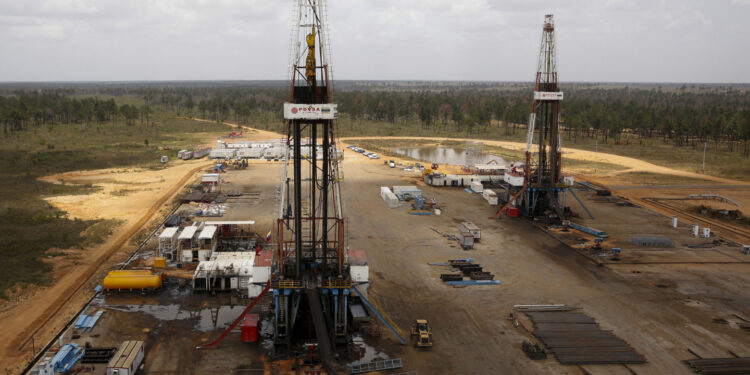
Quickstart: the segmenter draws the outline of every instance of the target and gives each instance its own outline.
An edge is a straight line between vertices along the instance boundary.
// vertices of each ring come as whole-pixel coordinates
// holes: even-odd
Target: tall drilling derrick
[[[556,61],[556,49],[553,14],[545,15],[539,54],[531,113],[529,118],[527,139],[526,158],[524,169],[524,190],[521,207],[525,214],[530,217],[544,216],[551,217],[556,215],[558,220],[564,220],[564,196],[566,187],[562,179],[561,172],[560,115],[560,103],[563,99],[563,95],[558,86],[558,77]]]
[[[337,107],[333,99],[325,4],[323,0],[297,0],[291,52],[291,94],[288,102],[284,104],[284,116],[287,127],[287,148],[291,153],[286,159],[284,170],[276,240],[278,245],[275,264],[274,297],[274,334],[276,355],[282,356],[301,351],[303,345],[317,343],[321,358],[325,363],[333,357],[334,352],[344,352],[350,342],[350,329],[347,317],[351,281],[344,255],[345,235],[339,187],[341,151],[337,147],[335,139],[335,122]]]

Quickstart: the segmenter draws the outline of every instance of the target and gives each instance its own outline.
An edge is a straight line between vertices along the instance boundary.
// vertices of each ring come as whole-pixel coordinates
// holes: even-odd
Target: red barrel
[[[243,322],[241,328],[241,336],[243,342],[258,342],[258,330],[259,314],[246,314]]]

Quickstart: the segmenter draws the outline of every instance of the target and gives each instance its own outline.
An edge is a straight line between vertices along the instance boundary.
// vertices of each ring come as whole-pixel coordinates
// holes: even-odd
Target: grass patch
[[[103,243],[106,239],[114,233],[114,229],[124,223],[124,221],[119,219],[108,219],[104,220],[101,220],[87,228],[83,234],[84,240],[80,245],[83,248]]]
[[[628,181],[629,184],[640,185],[689,185],[716,184],[713,181],[673,175],[648,172],[625,172],[618,175],[618,178]]]
[[[47,206],[36,208],[6,208],[0,211],[0,228],[3,234],[0,238],[0,266],[3,270],[3,276],[0,280],[0,297],[4,297],[6,290],[15,285],[38,284],[45,285],[52,281],[52,266],[39,260],[47,250],[54,247],[60,249],[72,247],[85,239],[79,234],[95,222],[90,221],[70,220],[65,218],[65,213]]]
[[[136,191],[136,190],[124,188],[120,188],[122,189],[115,190],[111,192],[110,191],[110,195],[115,196],[125,196],[131,193]]]
[[[92,193],[98,189],[93,183],[72,184],[62,181],[61,185],[38,181],[38,177],[70,171],[120,167],[164,168],[158,160],[164,154],[175,160],[178,149],[198,146],[210,134],[222,134],[232,129],[225,125],[174,118],[174,114],[160,113],[152,115],[150,124],[127,125],[123,121],[99,124],[78,124],[47,126],[32,126],[27,130],[5,137],[0,136],[0,194],[0,267],[6,271],[0,281],[0,299],[13,285],[47,284],[52,281],[52,266],[41,261],[49,248],[61,249],[90,246],[104,241],[120,223],[119,220],[89,221],[68,218],[66,212],[55,209],[41,198],[48,196]]]

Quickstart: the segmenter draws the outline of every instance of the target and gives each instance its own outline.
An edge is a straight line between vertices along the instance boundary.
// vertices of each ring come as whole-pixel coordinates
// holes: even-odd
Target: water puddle
[[[381,351],[377,351],[373,346],[369,345],[365,342],[364,338],[359,335],[355,335],[352,339],[354,348],[353,353],[355,361],[348,363],[351,364],[356,364],[367,363],[380,360],[385,360],[390,358],[385,352]]]
[[[473,151],[462,148],[450,147],[427,146],[423,147],[399,148],[392,149],[398,154],[430,163],[446,164],[464,166],[469,164],[473,165],[480,164],[486,164],[494,160],[496,162],[501,165],[506,165],[505,161],[502,157],[481,152]]]
[[[207,332],[228,327],[242,312],[251,301],[227,294],[218,295],[207,301],[205,295],[195,295],[190,288],[180,288],[176,286],[169,286],[163,291],[153,294],[112,293],[97,297],[95,301],[96,305],[119,311],[126,312],[142,313],[153,317],[160,321],[194,320],[194,330]]]

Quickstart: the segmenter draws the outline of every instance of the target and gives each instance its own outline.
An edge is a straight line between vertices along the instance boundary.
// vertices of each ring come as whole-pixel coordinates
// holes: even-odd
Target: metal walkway
[[[381,371],[394,369],[398,369],[403,367],[401,358],[394,359],[390,359],[386,360],[369,362],[369,363],[349,365],[348,369],[350,374],[358,374],[370,372],[375,371]]]

